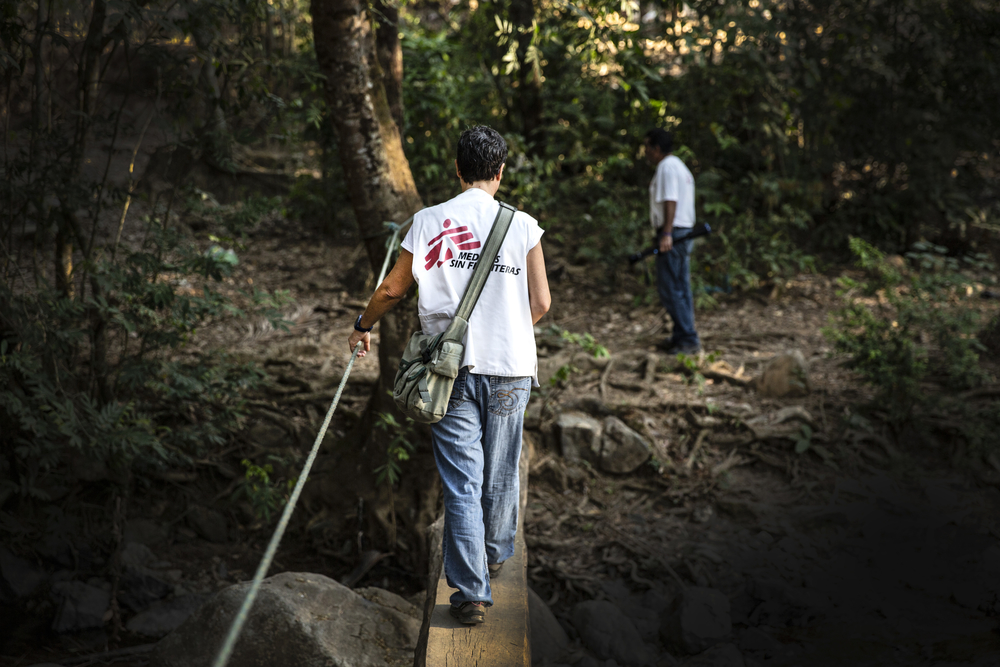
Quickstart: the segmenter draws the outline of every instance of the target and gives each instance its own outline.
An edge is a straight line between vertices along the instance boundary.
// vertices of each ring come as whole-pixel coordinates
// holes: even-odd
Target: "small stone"
[[[187,543],[197,539],[198,535],[192,530],[184,526],[177,526],[175,533],[175,538],[178,543]]]
[[[745,630],[740,636],[738,644],[740,649],[744,651],[772,651],[776,649],[778,645],[777,641],[764,631],[759,628],[752,627]]]
[[[528,594],[531,652],[533,662],[554,662],[563,657],[569,645],[569,640],[564,629],[558,622],[551,610],[532,588],[528,587]]]
[[[661,628],[661,636],[666,643],[681,648],[688,653],[699,653],[728,638],[732,632],[729,599],[721,592],[715,589],[704,587],[688,587],[675,601]]]
[[[776,411],[758,416],[743,423],[751,430],[757,439],[779,438],[796,439],[802,433],[803,425],[816,429],[817,425],[811,414],[801,406],[787,406]]]
[[[577,462],[585,460],[596,463],[599,458],[601,449],[601,425],[599,421],[585,414],[573,412],[567,412],[559,415],[557,425],[563,457],[568,461]]]
[[[166,540],[168,536],[167,530],[162,526],[155,522],[144,519],[132,519],[127,522],[124,531],[124,539],[127,543],[132,542],[152,547]]]
[[[259,422],[250,428],[247,434],[247,439],[252,442],[266,448],[280,448],[287,445],[292,441],[292,437],[282,428],[270,422]]]
[[[734,645],[730,643],[726,643],[717,645],[690,659],[682,663],[682,667],[745,667],[745,663],[739,649]]]
[[[127,569],[121,576],[118,598],[122,604],[135,612],[143,611],[155,602],[169,595],[174,587],[150,572],[143,572],[131,569]]]
[[[704,504],[706,505],[701,505],[694,508],[691,515],[692,521],[696,523],[705,523],[710,520],[714,512],[712,505]]]
[[[761,396],[775,398],[786,398],[806,396],[811,391],[808,366],[802,353],[798,350],[793,350],[785,354],[778,355],[769,362],[760,377],[754,379],[752,385]]]
[[[586,647],[605,659],[611,658],[625,665],[645,665],[651,658],[641,637],[633,624],[616,605],[607,601],[590,600],[579,603],[574,607],[571,615],[572,621]]]
[[[188,510],[187,519],[188,524],[198,535],[207,540],[218,543],[224,543],[228,541],[228,528],[226,520],[221,513],[199,506],[193,506]]]
[[[0,597],[10,596],[16,599],[25,598],[34,594],[45,580],[46,574],[44,570],[28,561],[15,555],[0,545]]]
[[[52,628],[57,633],[73,632],[93,628],[99,628],[103,627],[105,612],[109,609],[110,599],[109,592],[100,587],[94,586],[77,581],[55,583],[52,587],[52,595],[61,601]]]
[[[146,545],[136,542],[129,542],[122,550],[121,559],[122,565],[126,568],[137,570],[145,567],[156,560],[156,556]]]
[[[147,609],[130,619],[126,626],[129,631],[149,637],[158,638],[165,636],[183,624],[205,601],[207,597],[200,595],[193,594],[154,603]]]
[[[607,472],[623,474],[633,472],[649,460],[651,455],[651,448],[644,438],[619,419],[613,416],[605,418],[604,424],[600,460],[600,467]]]

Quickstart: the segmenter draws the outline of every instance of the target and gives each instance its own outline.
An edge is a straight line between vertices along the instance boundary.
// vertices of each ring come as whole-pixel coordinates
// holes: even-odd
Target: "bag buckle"
[[[441,337],[441,334],[439,334],[433,338],[425,345],[421,351],[421,358],[424,364],[426,365],[430,363],[433,354]]]

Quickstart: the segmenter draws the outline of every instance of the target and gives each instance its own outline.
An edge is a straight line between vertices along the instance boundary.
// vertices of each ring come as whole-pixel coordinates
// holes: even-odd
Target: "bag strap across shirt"
[[[497,256],[506,236],[516,209],[503,202],[499,202],[500,207],[471,278],[458,307],[455,317],[467,322],[481,294],[487,279],[493,268]],[[459,328],[455,327],[449,327],[442,339],[460,341],[464,337],[464,327]],[[457,338],[452,338],[454,334],[459,334]]]

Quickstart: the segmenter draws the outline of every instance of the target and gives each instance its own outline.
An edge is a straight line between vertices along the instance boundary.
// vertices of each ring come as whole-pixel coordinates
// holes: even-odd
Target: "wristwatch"
[[[374,323],[371,327],[366,328],[362,327],[361,324],[362,314],[358,316],[358,317],[354,324],[354,329],[359,332],[370,333],[374,327]]]

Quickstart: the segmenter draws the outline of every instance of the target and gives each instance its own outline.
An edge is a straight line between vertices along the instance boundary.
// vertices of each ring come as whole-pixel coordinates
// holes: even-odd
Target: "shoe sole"
[[[461,623],[471,625],[482,624],[485,620],[485,616],[484,612],[477,612],[463,613],[453,608],[450,609],[450,614]]]

